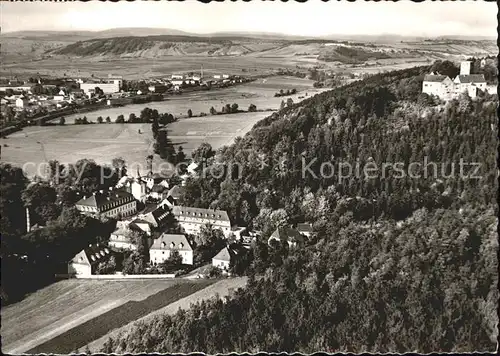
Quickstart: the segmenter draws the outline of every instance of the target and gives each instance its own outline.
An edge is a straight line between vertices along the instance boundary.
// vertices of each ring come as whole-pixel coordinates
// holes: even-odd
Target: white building
[[[172,212],[179,224],[187,234],[198,234],[204,225],[211,224],[214,229],[220,229],[226,238],[230,236],[232,232],[230,220],[226,211],[179,206],[172,206]]]
[[[111,256],[111,251],[107,247],[98,244],[94,245],[90,245],[86,248],[79,252],[68,264],[68,275],[75,275],[85,277],[95,274],[96,267],[102,262],[107,261]]]
[[[182,258],[182,264],[191,265],[193,264],[193,250],[189,242],[184,235],[180,234],[167,234],[163,233],[158,239],[154,240],[153,244],[150,249],[150,262],[156,265],[160,264],[169,259],[172,251],[177,251]]]
[[[465,92],[472,98],[476,97],[478,90],[485,91],[487,90],[486,81],[483,74],[470,74],[471,63],[468,61],[461,62],[460,73],[453,81],[447,76],[441,75],[434,73],[425,76],[423,81],[422,92],[431,95],[435,95],[444,100],[449,100],[457,97],[461,94]]]
[[[423,87],[422,92],[431,95],[435,95],[441,98],[446,99],[452,99],[455,90],[453,81],[449,77],[442,75],[437,75],[432,73],[424,77]]]
[[[26,97],[22,96],[17,99],[16,100],[16,107],[18,107],[23,108],[28,106],[29,105],[29,101]]]
[[[103,191],[95,192],[88,197],[85,196],[76,203],[76,207],[81,213],[97,216],[101,216],[111,218],[117,218],[119,215],[123,217],[132,215],[137,212],[137,202],[134,198],[133,195],[123,190],[116,189],[118,190]]]
[[[130,235],[132,231],[129,225],[130,223],[126,221],[118,221],[115,230],[111,233],[108,245],[119,249],[128,250],[136,250],[137,246],[130,240]]]

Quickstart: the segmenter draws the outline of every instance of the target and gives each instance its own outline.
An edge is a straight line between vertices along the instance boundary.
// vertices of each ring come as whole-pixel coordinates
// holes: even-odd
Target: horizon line
[[[115,27],[99,30],[71,29],[50,30],[46,29],[29,29],[9,31],[1,31],[1,25],[0,27],[1,35],[7,34],[27,32],[68,33],[75,32],[99,33],[109,31],[123,29],[138,29],[161,30],[167,30],[183,32],[188,36],[197,35],[209,35],[229,33],[273,35],[287,37],[301,37],[306,38],[321,39],[325,37],[336,36],[359,36],[374,37],[391,36],[405,38],[440,38],[453,37],[476,38],[481,38],[495,40],[496,36],[480,35],[453,34],[431,35],[426,34],[414,35],[403,35],[395,33],[387,32],[376,34],[372,34],[364,33],[360,34],[352,33],[333,33],[321,35],[308,35],[290,34],[281,32],[277,32],[237,30],[229,30],[210,32],[205,32],[187,31],[179,29],[166,27],[155,27],[133,26]]]

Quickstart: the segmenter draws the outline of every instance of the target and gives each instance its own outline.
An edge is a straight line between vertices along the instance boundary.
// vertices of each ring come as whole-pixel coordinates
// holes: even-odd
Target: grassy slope
[[[112,330],[118,328],[142,317],[156,310],[164,307],[174,302],[206,287],[214,282],[209,280],[178,283],[147,297],[146,299],[138,301],[129,301],[75,327],[68,330],[52,339],[29,350],[28,353],[70,353],[76,349],[81,348],[92,341],[97,339],[103,336]]]

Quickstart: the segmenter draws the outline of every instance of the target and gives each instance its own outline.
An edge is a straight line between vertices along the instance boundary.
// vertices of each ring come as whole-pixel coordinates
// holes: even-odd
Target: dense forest
[[[207,149],[203,155],[210,167],[219,166],[226,170],[222,178],[207,176],[188,180],[182,199],[185,205],[226,209],[234,222],[263,230],[262,238],[254,243],[251,263],[246,272],[249,277],[248,286],[230,298],[202,302],[173,316],[162,315],[147,323],[137,323],[134,328],[108,341],[102,351],[122,353],[153,352],[169,353],[198,351],[207,353],[257,351],[344,352],[441,352],[494,351],[498,334],[497,187],[497,97],[484,94],[473,100],[466,95],[447,103],[420,93],[424,73],[437,69],[450,70],[450,62],[433,65],[380,74],[316,96],[281,110],[258,123],[246,136],[215,153]],[[304,221],[313,223],[313,233],[306,243],[290,249],[286,243],[267,246],[267,239],[276,227]],[[367,164],[401,163],[374,177],[363,174],[346,174],[342,170],[321,174],[321,162]],[[416,162],[421,164],[411,176],[408,167]],[[303,175],[303,161],[307,162],[307,176]]]
[[[55,273],[64,273],[67,269],[67,261],[90,243],[105,242],[114,228],[115,221],[104,221],[80,214],[73,204],[84,195],[88,195],[97,190],[114,186],[118,180],[120,160],[114,160],[114,167],[103,167],[90,160],[83,159],[64,167],[56,161],[50,161],[49,172],[50,181],[29,182],[24,176],[21,168],[2,163],[0,165],[0,209],[1,223],[0,227],[1,241],[0,255],[2,267],[1,300],[3,306],[23,298],[26,294],[53,282]],[[29,210],[29,225],[27,219],[26,208]],[[34,228],[27,231],[27,225]]]

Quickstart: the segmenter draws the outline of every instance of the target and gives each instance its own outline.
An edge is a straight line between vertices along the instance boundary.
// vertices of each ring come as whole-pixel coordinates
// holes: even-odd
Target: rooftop
[[[429,74],[431,75],[425,75],[424,80],[426,82],[441,82],[447,78],[448,78],[447,76],[443,75],[435,75]]]
[[[124,199],[126,203],[133,201],[134,197],[129,193],[124,190],[119,189],[104,191],[95,192],[88,197],[84,197],[75,204],[78,205],[94,207],[101,211],[110,209],[114,203],[116,203]]]
[[[168,250],[173,248],[182,251],[192,251],[192,247],[185,236],[181,234],[162,234],[159,238],[154,240],[153,244],[151,247],[152,250]]]
[[[181,216],[186,217],[190,217],[206,219],[211,219],[230,222],[230,220],[226,211],[211,209],[197,208],[181,206],[172,206],[172,212],[176,217]]]
[[[486,82],[485,78],[483,74],[470,74],[468,75],[458,75],[458,79],[460,82],[461,83],[484,83]]]

